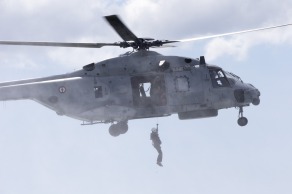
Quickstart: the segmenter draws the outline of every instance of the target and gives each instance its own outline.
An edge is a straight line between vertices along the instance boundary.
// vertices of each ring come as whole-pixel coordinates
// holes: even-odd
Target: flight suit
[[[152,140],[152,144],[157,151],[158,152],[157,163],[160,166],[162,166],[161,161],[162,163],[162,157],[163,153],[162,155],[161,145],[162,143],[159,137],[157,129],[156,131],[152,131],[150,135],[150,139]]]

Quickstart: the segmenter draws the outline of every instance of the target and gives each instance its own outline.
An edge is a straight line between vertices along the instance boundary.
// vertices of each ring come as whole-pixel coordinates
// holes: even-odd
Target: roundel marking
[[[62,87],[59,87],[59,92],[61,93],[65,93],[66,92],[66,88],[64,86],[60,86]]]

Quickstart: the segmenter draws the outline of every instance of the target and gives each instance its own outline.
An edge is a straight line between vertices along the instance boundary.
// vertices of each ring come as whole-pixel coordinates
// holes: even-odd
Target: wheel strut
[[[243,116],[243,107],[239,107],[239,113],[238,117],[239,117],[237,122],[239,126],[246,126],[248,122],[248,119],[247,118]]]
[[[243,117],[243,107],[239,107],[239,113],[238,117],[240,118]]]

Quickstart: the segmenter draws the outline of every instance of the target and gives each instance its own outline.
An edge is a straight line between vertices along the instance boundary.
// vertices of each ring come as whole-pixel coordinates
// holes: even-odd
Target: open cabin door
[[[134,106],[138,107],[159,106],[165,106],[167,102],[166,97],[166,92],[164,76],[162,75],[149,75],[147,76],[135,76],[131,78],[131,82],[133,98],[133,102]]]

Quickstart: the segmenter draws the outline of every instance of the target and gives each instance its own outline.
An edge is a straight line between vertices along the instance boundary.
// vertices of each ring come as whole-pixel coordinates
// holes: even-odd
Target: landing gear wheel
[[[128,126],[127,121],[123,121],[118,123],[119,127],[120,134],[125,134],[128,130]]]
[[[248,122],[248,119],[245,117],[243,117],[243,107],[239,107],[239,117],[237,122],[239,126],[246,126]]]
[[[120,135],[120,133],[118,129],[117,124],[112,124],[109,128],[109,132],[111,136],[116,137]]]
[[[128,126],[127,121],[120,121],[122,122],[118,122],[117,124],[112,124],[109,129],[109,132],[111,136],[116,137],[122,134],[125,134],[128,130]]]
[[[246,126],[248,122],[248,119],[245,117],[240,117],[237,122],[239,126]]]

